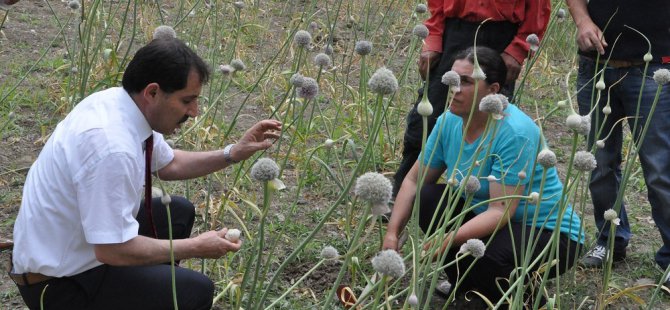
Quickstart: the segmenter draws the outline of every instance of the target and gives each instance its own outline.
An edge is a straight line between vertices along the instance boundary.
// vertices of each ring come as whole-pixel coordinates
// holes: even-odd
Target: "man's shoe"
[[[589,268],[602,268],[606,262],[606,258],[609,253],[608,249],[604,246],[600,245],[597,245],[592,249],[581,259],[579,263],[582,267]],[[625,250],[621,252],[615,251],[613,257],[613,262],[618,262],[624,260],[626,256]]]

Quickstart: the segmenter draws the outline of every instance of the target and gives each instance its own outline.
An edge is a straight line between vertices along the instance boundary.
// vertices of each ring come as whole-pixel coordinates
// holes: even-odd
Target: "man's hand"
[[[387,249],[391,249],[397,251],[399,251],[398,246],[398,237],[391,233],[386,233],[386,234],[383,241],[382,249],[386,250]]]
[[[246,131],[242,138],[234,146],[231,151],[231,158],[236,161],[245,160],[250,157],[256,152],[271,147],[273,142],[267,140],[270,139],[279,139],[279,131],[281,131],[282,123],[276,120],[262,120]]]
[[[224,228],[218,231],[209,231],[195,237],[196,243],[197,241],[199,257],[204,258],[220,258],[230,251],[235,252],[239,250],[242,244],[241,239],[235,242],[225,239],[225,235],[229,229]]]
[[[501,56],[507,68],[506,85],[512,85],[516,81],[520,73],[521,69],[521,64],[513,57],[505,52],[502,52]]]
[[[424,81],[427,77],[428,69],[432,69],[439,63],[440,59],[441,53],[433,51],[423,51],[420,56],[418,63],[419,71],[421,77]]]
[[[601,29],[596,26],[591,20],[586,20],[577,25],[578,30],[577,41],[578,48],[582,51],[589,51],[596,50],[600,55],[604,55],[605,49],[608,45],[603,36]]]

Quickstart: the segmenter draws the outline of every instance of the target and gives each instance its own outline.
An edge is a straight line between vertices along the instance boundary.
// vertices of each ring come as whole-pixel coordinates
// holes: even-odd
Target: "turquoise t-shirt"
[[[459,181],[469,175],[478,177],[482,188],[473,195],[472,206],[489,199],[489,182],[486,178],[490,175],[495,177],[498,183],[508,186],[525,185],[524,195],[528,195],[532,192],[539,192],[544,168],[535,162],[539,151],[540,131],[532,119],[511,103],[504,111],[504,118],[500,120],[493,120],[488,130],[474,142],[468,144],[463,138],[463,119],[448,111],[439,117],[426,143],[424,158],[422,153],[419,158],[424,160],[425,165],[438,169],[446,169],[445,175],[448,179],[453,176]],[[526,211],[526,225],[533,225],[533,217],[537,211],[535,227],[555,230],[558,221],[559,211],[559,202],[563,188],[555,167],[547,170],[540,206],[523,199],[519,200],[519,204],[511,220],[515,222],[522,222]],[[560,224],[560,231],[566,234],[574,241],[583,242],[584,236],[581,230],[581,220],[568,203]],[[489,207],[486,203],[472,210],[477,214],[483,212]],[[518,176],[520,171],[525,171],[526,177],[522,179]],[[461,145],[463,149],[459,162],[457,162]],[[476,160],[478,164],[472,164]]]

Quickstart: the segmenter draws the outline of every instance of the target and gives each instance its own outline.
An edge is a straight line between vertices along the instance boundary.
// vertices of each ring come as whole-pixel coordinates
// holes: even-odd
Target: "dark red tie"
[[[148,219],[148,223],[152,230],[154,238],[157,238],[157,233],[153,221],[151,205],[152,198],[151,171],[151,163],[153,147],[153,132],[145,141],[145,205],[146,215]]]

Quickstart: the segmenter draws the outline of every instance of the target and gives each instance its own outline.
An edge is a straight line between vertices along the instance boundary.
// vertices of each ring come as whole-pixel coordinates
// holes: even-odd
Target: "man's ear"
[[[143,89],[142,94],[145,99],[149,102],[155,102],[158,95],[158,91],[160,90],[158,83],[150,83]]]

